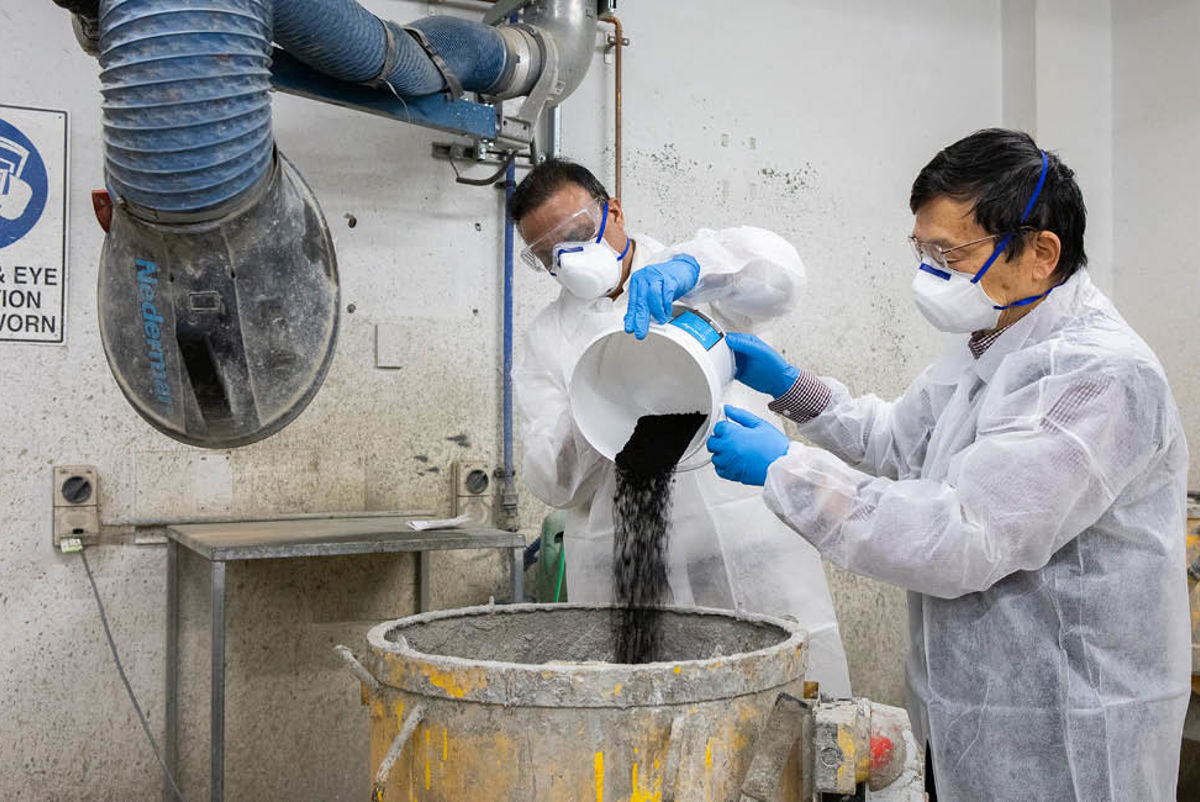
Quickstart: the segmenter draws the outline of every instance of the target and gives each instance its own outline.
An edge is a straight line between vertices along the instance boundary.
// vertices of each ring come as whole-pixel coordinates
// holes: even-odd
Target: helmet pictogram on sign
[[[45,207],[48,190],[47,172],[42,158],[30,140],[17,128],[0,118],[0,249],[21,239],[36,225]]]

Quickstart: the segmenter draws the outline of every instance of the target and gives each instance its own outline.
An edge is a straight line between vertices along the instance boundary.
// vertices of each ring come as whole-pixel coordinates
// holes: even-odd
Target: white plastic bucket
[[[652,324],[644,341],[625,332],[621,322],[595,336],[585,348],[570,377],[568,391],[573,417],[581,433],[598,452],[612,461],[632,435],[638,419],[644,415],[701,412],[709,417],[689,444],[677,468],[683,470],[699,467],[710,462],[705,443],[723,414],[723,400],[727,386],[733,379],[736,364],[720,327],[704,315],[692,309],[675,306],[673,319],[664,325]]]

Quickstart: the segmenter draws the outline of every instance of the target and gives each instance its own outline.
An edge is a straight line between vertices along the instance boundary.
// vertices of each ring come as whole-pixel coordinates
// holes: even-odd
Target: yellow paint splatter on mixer
[[[424,774],[425,789],[430,791],[431,783],[431,775],[429,754],[430,750],[430,733],[427,727],[424,732],[425,747]]]
[[[652,783],[648,786],[639,782],[639,764],[635,762],[632,767],[632,774],[631,783],[632,793],[629,802],[661,802],[662,796],[661,784],[663,778],[659,775],[655,775]]]
[[[615,696],[620,694],[623,688],[623,683],[617,683],[614,687],[612,693]]]
[[[454,698],[462,699],[469,692],[475,691],[486,686],[487,682],[486,678],[481,671],[476,672],[462,671],[455,672],[438,670],[428,666],[422,666],[421,671],[432,685],[441,689]]]
[[[675,666],[673,670],[675,674],[680,674],[682,670],[682,666]]]
[[[714,739],[710,737],[706,741],[705,760],[706,769],[711,771],[713,762],[713,745]]]
[[[604,755],[602,751],[595,752],[594,763],[595,789],[596,791],[596,802],[603,802],[604,786]]]
[[[448,754],[448,736],[447,729],[443,728],[442,758],[443,762],[447,760]]]
[[[854,739],[848,728],[838,725],[836,738],[838,746],[846,757],[837,768],[837,781],[840,787],[845,783],[853,784],[851,773],[856,762],[856,747]]]

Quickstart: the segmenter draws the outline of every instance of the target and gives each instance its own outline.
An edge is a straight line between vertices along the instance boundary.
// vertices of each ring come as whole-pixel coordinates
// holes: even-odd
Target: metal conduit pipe
[[[616,15],[609,15],[601,18],[602,22],[612,24],[614,28],[613,46],[615,50],[614,80],[615,84],[614,113],[614,122],[615,126],[614,141],[615,178],[614,183],[615,196],[619,199],[623,199],[622,192],[622,92],[622,56],[624,44],[624,39],[622,23]]]

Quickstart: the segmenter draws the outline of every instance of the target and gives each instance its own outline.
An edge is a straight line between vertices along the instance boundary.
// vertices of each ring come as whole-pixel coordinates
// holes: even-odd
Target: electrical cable
[[[154,754],[159,763],[175,797],[181,802],[185,802],[182,793],[162,757],[144,714],[138,702],[120,659],[98,588],[84,550],[80,550],[80,555],[98,607],[102,624],[116,667]]]

